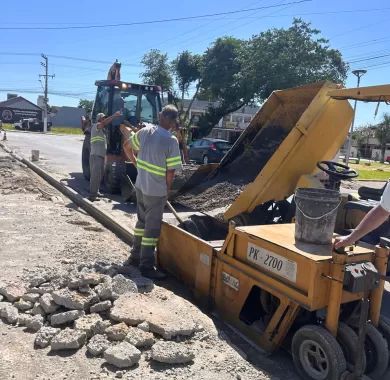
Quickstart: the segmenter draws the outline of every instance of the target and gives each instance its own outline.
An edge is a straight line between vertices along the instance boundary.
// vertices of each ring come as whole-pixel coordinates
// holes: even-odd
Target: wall
[[[56,107],[57,112],[51,115],[52,127],[65,127],[80,128],[80,124],[81,116],[85,116],[85,113],[84,109],[75,107]]]

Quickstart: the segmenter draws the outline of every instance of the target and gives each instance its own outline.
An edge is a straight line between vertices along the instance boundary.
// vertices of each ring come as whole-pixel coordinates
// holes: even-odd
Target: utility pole
[[[41,56],[44,60],[44,62],[41,62],[41,67],[42,65],[45,69],[45,74],[40,74],[39,77],[44,77],[45,82],[44,87],[44,133],[48,132],[47,131],[48,108],[48,79],[49,77],[54,78],[56,74],[50,75],[48,73],[48,57],[44,54],[42,52]]]
[[[357,105],[357,100],[355,100],[354,105],[353,117],[350,131],[348,139],[347,148],[345,156],[345,164],[348,165],[349,161],[351,148],[352,144],[352,137],[354,129],[355,118]],[[368,70],[364,70],[360,69],[361,70],[355,70],[351,72],[356,76],[357,76],[357,88],[361,87],[360,86],[360,79],[367,71]]]

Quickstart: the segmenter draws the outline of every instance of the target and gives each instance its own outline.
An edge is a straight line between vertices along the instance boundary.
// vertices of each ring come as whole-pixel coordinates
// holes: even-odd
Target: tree
[[[180,98],[176,95],[175,102],[179,112],[180,124],[188,130],[193,120],[188,117],[194,101],[198,95],[201,83],[202,56],[188,52],[190,51],[184,51],[179,54],[175,60],[173,60],[171,65],[180,94]],[[185,96],[189,94],[189,89],[192,83],[196,83],[195,87],[195,91],[193,91],[191,99],[184,112],[184,106]]]
[[[371,154],[369,146],[369,139],[375,136],[375,126],[370,124],[366,124],[366,125],[361,126],[354,131],[352,135],[352,139],[357,142],[358,151],[358,155],[365,158],[371,158]]]
[[[84,99],[80,99],[79,101],[78,108],[83,108],[88,116],[89,115],[92,113],[93,106],[93,102],[92,100]]]
[[[161,53],[161,51],[157,49],[152,49],[142,57],[141,63],[144,65],[144,72],[140,74],[140,78],[141,77],[145,84],[152,85],[157,85],[161,87],[162,91],[166,91],[172,88],[173,81],[172,77],[171,70],[168,60],[168,55]]]
[[[386,157],[385,156],[387,146],[390,142],[390,114],[386,113],[383,115],[383,119],[382,122],[375,127],[375,137],[379,140],[381,152],[381,160],[382,164],[384,162]]]

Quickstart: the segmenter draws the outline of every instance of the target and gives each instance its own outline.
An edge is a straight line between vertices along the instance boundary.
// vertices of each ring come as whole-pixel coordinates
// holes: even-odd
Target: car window
[[[198,141],[194,141],[191,145],[192,148],[196,148],[200,146],[201,140],[196,140]]]
[[[203,147],[207,147],[211,145],[210,141],[208,140],[202,140],[201,143],[201,145],[199,146]]]
[[[231,147],[233,145],[227,142],[218,142],[215,144],[218,149],[221,150],[229,150]]]

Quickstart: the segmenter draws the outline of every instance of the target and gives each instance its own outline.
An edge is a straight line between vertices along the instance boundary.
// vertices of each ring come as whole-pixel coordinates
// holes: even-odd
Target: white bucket
[[[31,153],[31,160],[34,161],[39,161],[39,155],[40,151],[38,150],[32,150]]]

